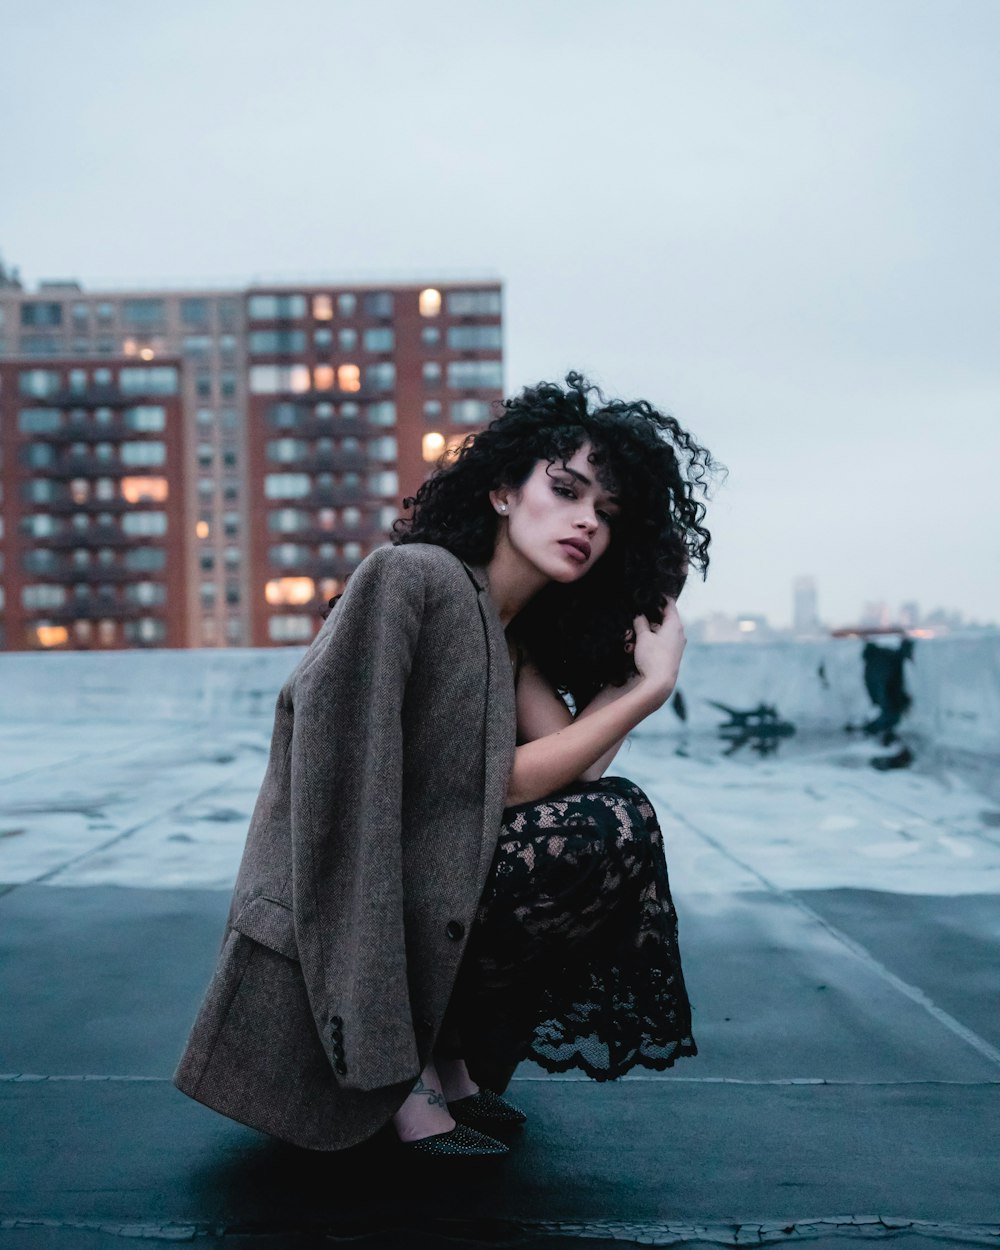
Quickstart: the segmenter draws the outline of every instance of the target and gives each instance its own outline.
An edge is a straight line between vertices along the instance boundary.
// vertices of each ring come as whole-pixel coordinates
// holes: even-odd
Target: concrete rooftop
[[[161,701],[136,699],[128,709],[35,698],[21,686],[0,719],[0,1245],[14,1249],[111,1247],[151,1239],[233,1247],[370,1246],[769,1245],[804,1240],[819,1248],[875,1238],[921,1247],[1000,1243],[998,951],[1000,946],[1000,805],[959,775],[919,757],[911,770],[875,771],[871,743],[826,733],[788,738],[769,756],[731,754],[708,732],[634,737],[610,771],[632,777],[650,793],[663,823],[700,1055],[665,1074],[638,1073],[610,1086],[522,1067],[511,1089],[531,1120],[509,1158],[461,1175],[403,1164],[378,1143],[341,1155],[314,1155],[274,1143],[185,1099],[168,1081],[213,962],[270,732],[269,697],[241,715],[165,712]]]

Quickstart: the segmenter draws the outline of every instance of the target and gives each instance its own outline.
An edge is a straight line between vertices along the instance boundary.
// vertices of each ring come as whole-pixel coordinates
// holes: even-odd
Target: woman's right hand
[[[662,624],[653,626],[643,613],[635,617],[633,623],[634,636],[633,659],[637,670],[646,683],[662,693],[664,701],[672,693],[675,686],[686,641],[683,627],[674,598],[666,597],[664,601]]]

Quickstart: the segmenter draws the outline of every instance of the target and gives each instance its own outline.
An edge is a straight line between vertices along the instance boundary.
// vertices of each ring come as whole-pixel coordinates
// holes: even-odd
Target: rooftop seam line
[[[233,784],[233,777],[229,776],[224,780],[196,793],[186,796],[181,800],[105,841],[82,852],[40,875],[27,881],[11,883],[7,888],[0,889],[0,898],[14,890],[26,885],[45,884],[65,871],[91,856],[102,852],[133,835],[158,820],[177,812],[189,803],[198,801]],[[253,771],[258,774],[260,770],[260,761],[256,759],[237,771],[237,776]]]
[[[732,852],[721,842],[695,825],[660,796],[660,805],[688,829],[758,880],[772,894],[793,906],[828,933],[896,990],[923,1009],[943,1026],[993,1064],[1000,1068],[1000,1050],[937,1005],[923,990],[906,982],[875,957],[862,945],[830,922],[791,892],[779,886]]]

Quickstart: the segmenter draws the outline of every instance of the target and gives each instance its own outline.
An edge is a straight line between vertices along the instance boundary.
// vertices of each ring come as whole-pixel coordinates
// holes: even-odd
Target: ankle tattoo
[[[422,1078],[418,1077],[417,1081],[411,1091],[411,1095],[418,1095],[426,1097],[428,1105],[434,1107],[447,1107],[447,1102],[443,1094],[439,1091],[423,1083]]]

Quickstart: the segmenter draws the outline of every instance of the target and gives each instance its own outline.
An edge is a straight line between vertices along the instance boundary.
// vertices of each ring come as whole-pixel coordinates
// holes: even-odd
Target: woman
[[[529,1056],[551,1070],[579,1067],[596,1079],[613,1079],[637,1064],[660,1069],[695,1051],[659,831],[650,802],[632,782],[602,776],[627,733],[670,697],[685,643],[675,604],[690,562],[706,568],[709,537],[695,493],[704,487],[713,461],[676,423],[644,402],[609,402],[575,373],[561,386],[547,382],[525,390],[418,490],[390,545],[367,556],[279,696],[267,773],[256,805],[218,966],[174,1080],[183,1091],[225,1114],[299,1145],[334,1150],[366,1139],[391,1120],[408,1150],[476,1156],[506,1152],[491,1130],[524,1119],[501,1095],[517,1062]]]

